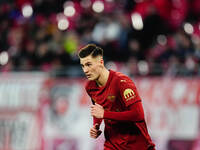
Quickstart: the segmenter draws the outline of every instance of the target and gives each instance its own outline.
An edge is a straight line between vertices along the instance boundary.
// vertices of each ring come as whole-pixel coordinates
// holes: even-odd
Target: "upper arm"
[[[119,90],[122,101],[125,105],[126,106],[128,106],[135,103],[139,101],[141,101],[141,100],[135,85],[131,79],[127,78],[119,78],[118,83]]]

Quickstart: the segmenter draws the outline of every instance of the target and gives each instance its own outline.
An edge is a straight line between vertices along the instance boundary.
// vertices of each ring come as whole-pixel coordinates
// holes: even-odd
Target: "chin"
[[[91,81],[95,80],[96,79],[90,78],[87,79]]]
[[[93,77],[94,78],[90,77],[86,79],[89,79],[87,80],[93,81],[97,79]]]

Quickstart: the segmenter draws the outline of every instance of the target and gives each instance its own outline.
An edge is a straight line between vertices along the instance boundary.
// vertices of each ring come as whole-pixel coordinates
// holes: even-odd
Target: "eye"
[[[93,64],[90,63],[87,63],[86,66],[89,67]]]

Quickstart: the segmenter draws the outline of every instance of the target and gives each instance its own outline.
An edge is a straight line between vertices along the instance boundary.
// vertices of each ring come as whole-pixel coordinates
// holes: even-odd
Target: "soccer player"
[[[91,107],[91,114],[93,117],[93,126],[90,130],[90,136],[95,139],[102,133],[99,128],[103,119],[105,123],[105,128],[104,133],[105,137],[104,150],[155,150],[155,145],[152,141],[148,133],[147,127],[145,122],[144,113],[141,100],[135,85],[131,79],[122,73],[109,70],[104,66],[103,53],[103,49],[99,47],[94,44],[89,44],[79,50],[80,63],[85,74],[88,80],[89,80],[85,88],[93,103]]]

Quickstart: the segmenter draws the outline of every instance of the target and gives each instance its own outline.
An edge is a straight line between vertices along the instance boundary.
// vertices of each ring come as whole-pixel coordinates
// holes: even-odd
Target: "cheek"
[[[101,66],[97,65],[95,68],[95,73],[99,75],[101,72],[102,71]]]
[[[99,74],[99,70],[98,66],[94,66],[91,70],[94,74]]]
[[[95,66],[93,69],[92,67],[92,72],[95,74],[99,73],[98,72],[98,70]]]

